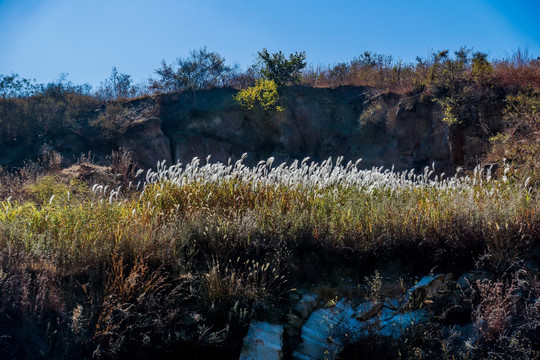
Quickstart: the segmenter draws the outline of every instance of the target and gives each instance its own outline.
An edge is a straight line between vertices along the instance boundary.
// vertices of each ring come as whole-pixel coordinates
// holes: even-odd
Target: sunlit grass
[[[321,164],[304,162],[272,167],[272,159],[253,168],[245,167],[240,160],[234,164],[201,164],[195,158],[190,164],[166,167],[161,163],[156,172],[149,171],[141,191],[95,185],[87,191],[81,189],[71,194],[68,188],[46,183],[38,183],[35,188],[50,186],[40,192],[51,196],[36,202],[19,202],[8,199],[0,202],[0,225],[19,235],[2,237],[5,246],[16,246],[32,253],[45,251],[69,264],[107,258],[113,250],[123,246],[137,253],[154,242],[152,234],[166,224],[175,223],[186,228],[199,228],[208,222],[220,225],[220,233],[228,230],[235,232],[235,241],[249,247],[249,239],[269,237],[269,242],[279,234],[294,242],[294,231],[300,224],[313,240],[319,240],[332,247],[350,247],[356,250],[372,249],[380,245],[415,241],[424,242],[445,240],[460,246],[462,242],[471,240],[471,235],[487,244],[493,236],[493,229],[514,228],[522,241],[532,241],[538,229],[538,193],[526,184],[500,179],[495,180],[478,170],[471,175],[439,179],[429,168],[417,176],[413,171],[400,173],[382,169],[360,170],[356,164],[326,161]]]

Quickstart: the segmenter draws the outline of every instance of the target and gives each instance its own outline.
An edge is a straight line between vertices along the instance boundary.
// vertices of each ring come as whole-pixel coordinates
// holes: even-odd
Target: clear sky
[[[114,65],[120,72],[130,74],[136,82],[148,78],[164,59],[169,63],[178,57],[187,57],[190,50],[207,46],[208,50],[219,52],[230,64],[237,63],[245,68],[253,63],[257,52],[265,47],[271,52],[306,51],[308,63],[325,65],[350,60],[367,50],[400,58],[406,62],[413,62],[416,56],[428,57],[432,50],[457,49],[463,45],[488,53],[491,58],[502,58],[521,47],[527,47],[534,57],[540,56],[540,0],[324,0],[57,0],[0,0],[0,74],[18,73],[25,78],[34,78],[39,82],[56,81],[61,73],[68,73],[68,79],[78,84],[87,82],[95,86],[109,76]]]

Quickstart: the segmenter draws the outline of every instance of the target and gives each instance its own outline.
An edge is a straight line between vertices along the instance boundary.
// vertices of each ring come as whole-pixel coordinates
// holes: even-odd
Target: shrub
[[[215,52],[209,52],[205,47],[196,51],[192,50],[189,58],[176,58],[176,69],[173,65],[169,65],[163,60],[162,67],[154,71],[160,78],[153,80],[150,87],[155,91],[164,93],[169,92],[180,91],[188,89],[193,90],[209,89],[215,87],[224,86],[233,72],[233,68],[225,65],[225,59]]]
[[[255,86],[239,91],[235,96],[235,100],[244,108],[248,110],[262,110],[266,112],[271,110],[282,111],[283,109],[277,105],[279,98],[277,84],[272,80],[259,79]]]
[[[132,84],[131,75],[119,73],[115,66],[113,68],[110,77],[101,83],[99,88],[96,92],[97,97],[102,100],[111,100],[126,99],[134,96],[137,92],[137,90]]]
[[[537,279],[528,274],[524,268],[509,275],[509,279],[487,280],[477,282],[477,289],[478,302],[473,312],[473,317],[481,337],[476,353],[481,356],[485,354],[492,358],[537,358],[540,347],[538,340],[538,334],[540,330],[540,316],[538,296],[540,295],[540,290]]]
[[[0,98],[6,99],[9,98],[23,98],[28,97],[34,94],[37,90],[37,86],[34,81],[25,78],[21,78],[18,74],[13,73],[10,75],[4,75],[0,74]]]
[[[286,59],[284,54],[280,51],[271,55],[265,48],[257,54],[262,65],[261,72],[265,78],[274,82],[279,87],[280,87],[290,84],[298,84],[300,81],[301,71],[306,65],[305,60],[306,56],[305,52],[290,54],[288,59]]]
[[[100,131],[105,139],[112,139],[120,134],[125,126],[127,121],[126,118],[127,110],[124,105],[120,102],[115,102],[108,105],[105,110],[100,113],[96,119],[90,122],[91,125],[97,127]]]
[[[507,97],[507,106],[504,113],[505,127],[502,132],[491,138],[492,147],[491,152],[488,156],[488,160],[508,164],[513,175],[521,179],[531,178],[532,184],[536,185],[540,183],[540,136],[537,135],[540,133],[540,92],[536,91],[530,92],[521,92],[516,95],[511,95]]]
[[[38,179],[35,183],[28,186],[28,191],[38,204],[52,203],[53,201],[66,203],[71,196],[80,196],[89,194],[89,190],[85,183],[76,179],[71,179],[63,181],[58,177],[53,175],[47,175]]]
[[[7,97],[0,97],[0,143],[20,139],[29,143],[38,136],[54,134],[69,129],[75,130],[83,123],[93,118],[93,111],[99,102],[89,94],[89,85],[76,85],[66,81],[63,76],[58,82],[41,85],[33,85],[32,92],[23,91]]]

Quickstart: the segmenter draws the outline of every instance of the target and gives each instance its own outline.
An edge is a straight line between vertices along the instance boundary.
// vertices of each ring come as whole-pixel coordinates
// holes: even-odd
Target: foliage
[[[17,74],[12,73],[11,75],[4,75],[0,74],[0,98],[6,99],[7,98],[20,98],[27,97],[35,93],[37,89],[35,84],[32,80],[28,79],[22,78]]]
[[[450,97],[439,99],[434,99],[438,103],[442,110],[442,115],[441,120],[449,125],[453,125],[462,124],[461,120],[458,119],[455,113],[458,106],[457,102],[454,98]]]
[[[254,87],[250,87],[239,91],[234,97],[237,103],[244,108],[248,110],[259,109],[266,111],[274,110],[279,111],[283,110],[278,104],[279,96],[276,83],[272,80],[259,79]]]
[[[491,152],[488,156],[489,160],[503,164],[507,164],[515,175],[522,179],[531,178],[532,183],[536,185],[540,184],[540,138],[538,135],[540,131],[540,92],[536,91],[530,92],[521,92],[515,95],[509,95],[506,100],[507,104],[504,114],[505,123],[503,131],[491,138],[492,148]]]
[[[538,332],[540,328],[540,313],[537,300],[540,293],[540,288],[538,284],[538,279],[528,274],[525,269],[520,269],[508,275],[507,279],[485,280],[477,282],[477,295],[479,300],[473,312],[473,317],[482,339],[481,343],[476,346],[476,353],[481,357],[508,358],[538,358]]]
[[[126,109],[123,104],[116,102],[108,105],[103,112],[100,113],[96,119],[91,122],[91,125],[99,127],[104,138],[111,139],[120,134],[122,130],[126,123],[125,117],[126,113]]]
[[[33,93],[21,93],[17,96],[5,98],[0,98],[0,143],[18,139],[29,142],[36,137],[48,134],[53,134],[66,128],[75,129],[92,117],[92,113],[99,101],[90,95],[90,85],[77,85],[65,80],[65,76],[61,76],[57,82],[36,86]]]
[[[110,77],[101,83],[99,88],[96,93],[97,97],[102,100],[112,100],[125,99],[133,97],[137,92],[136,88],[132,85],[131,75],[119,73],[116,67],[113,67]]]
[[[112,129],[117,123],[115,117],[95,111],[101,101],[128,98],[155,92],[165,93],[188,89],[197,90],[215,87],[230,86],[240,89],[252,88],[249,97],[253,98],[261,93],[273,100],[272,92],[259,91],[264,87],[256,84],[262,77],[274,81],[278,88],[284,85],[297,83],[317,87],[329,87],[345,85],[368,86],[385,91],[420,94],[422,99],[432,101],[440,106],[441,118],[450,124],[465,126],[473,125],[482,130],[485,124],[479,123],[478,115],[485,109],[497,109],[507,95],[540,88],[540,59],[534,59],[526,49],[519,49],[509,58],[489,60],[485,53],[462,48],[452,53],[448,50],[437,51],[426,59],[418,58],[416,62],[408,64],[387,55],[365,52],[348,62],[342,62],[332,66],[306,67],[305,52],[290,54],[288,59],[282,52],[271,54],[265,49],[259,53],[259,63],[243,71],[225,64],[225,59],[218,54],[203,48],[192,52],[188,58],[178,58],[174,64],[162,63],[162,67],[156,70],[157,79],[151,79],[149,88],[144,84],[133,84],[130,75],[121,73],[114,67],[109,78],[103,81],[98,89],[93,92],[88,84],[76,85],[66,80],[66,75],[62,74],[57,81],[46,84],[38,84],[33,80],[22,78],[18,74],[0,75],[0,144],[16,140],[30,144],[36,138],[71,130],[78,133],[89,122],[96,124],[104,131],[103,135],[110,138]],[[486,132],[485,137],[494,135]]]
[[[415,91],[425,91],[431,94],[447,95],[444,93],[452,88],[459,92],[463,87],[475,85],[477,90],[481,90],[494,86],[500,89],[512,90],[529,87],[540,88],[540,59],[533,59],[527,49],[519,49],[511,56],[505,59],[495,59],[490,61],[485,53],[466,48],[460,48],[452,54],[448,49],[435,52],[425,59],[420,57],[416,57],[416,63],[406,63],[389,55],[366,52],[348,62],[341,62],[334,65],[309,67],[302,72],[302,84],[319,87],[330,87],[346,85],[359,86],[370,86],[381,90],[395,92],[403,94]]]
[[[280,87],[290,84],[299,84],[301,77],[301,71],[306,65],[305,61],[306,57],[306,52],[297,52],[289,55],[289,59],[286,59],[285,55],[280,51],[276,53],[270,54],[265,47],[262,51],[258,52],[259,61],[261,62],[262,66],[261,73],[265,78],[274,82],[279,87]]]
[[[476,82],[484,82],[489,80],[494,71],[492,64],[487,60],[487,54],[479,52],[475,52],[473,55],[472,64],[472,75]]]
[[[262,68],[259,70],[264,78],[256,80],[255,86],[248,87],[239,91],[235,97],[236,102],[244,108],[248,110],[258,109],[266,112],[270,110],[283,111],[283,108],[277,105],[279,98],[278,89],[289,84],[298,84],[300,81],[301,70],[306,66],[305,60],[306,52],[290,54],[288,61],[282,52],[271,54],[264,48],[258,55]]]
[[[225,65],[225,59],[215,52],[210,52],[205,47],[198,50],[191,50],[189,58],[176,58],[176,65],[170,65],[163,61],[161,68],[154,71],[160,78],[152,80],[151,87],[154,91],[165,93],[170,92],[181,91],[186,89],[193,90],[209,89],[226,85],[229,78],[233,72],[233,68]]]
[[[284,295],[301,281],[319,281],[321,273],[338,265],[355,269],[360,274],[376,274],[367,279],[373,301],[381,297],[382,276],[370,268],[370,264],[399,256],[421,268],[447,264],[483,264],[503,273],[537,244],[540,234],[539,155],[540,63],[521,51],[511,59],[490,62],[485,54],[462,49],[452,54],[444,50],[414,64],[395,63],[391,57],[369,53],[334,67],[289,72],[284,54],[268,54],[268,60],[290,77],[283,84],[309,81],[312,86],[364,85],[400,92],[415,90],[440,105],[444,116],[451,124],[472,121],[480,106],[490,106],[505,98],[504,129],[493,137],[489,161],[500,162],[496,173],[478,168],[469,174],[441,180],[428,168],[422,173],[389,171],[382,169],[361,170],[356,164],[330,160],[318,164],[305,161],[274,166],[272,158],[251,169],[241,163],[200,165],[199,161],[148,172],[144,184],[128,183],[136,179],[130,154],[117,153],[112,156],[114,172],[120,174],[126,183],[89,184],[28,169],[2,174],[0,210],[0,332],[0,353],[7,357],[100,358],[170,357],[172,353],[193,353],[199,358],[235,356],[251,317],[271,317]],[[49,135],[66,127],[75,131],[88,122],[99,127],[101,135],[112,134],[122,128],[125,108],[119,101],[108,106],[104,112],[95,112],[101,101],[86,85],[74,85],[64,79],[42,86],[14,75],[1,77],[0,118],[0,143]],[[478,357],[529,357],[538,349],[538,280],[518,273],[479,284],[472,314],[482,337],[471,350]],[[202,50],[172,66],[163,63],[156,91],[225,86],[232,80],[221,56]],[[236,99],[247,108],[262,111],[278,110],[278,82],[262,78],[253,70],[236,83],[254,88],[239,92]],[[358,120],[363,129],[377,131],[384,108],[373,106]],[[130,77],[114,71],[107,83],[110,97],[121,96]],[[295,63],[303,64],[302,52]]]
[[[36,203],[40,204],[53,203],[53,201],[56,203],[68,203],[71,196],[82,197],[89,194],[89,190],[86,184],[76,179],[71,179],[68,181],[62,181],[59,177],[52,175],[47,175],[35,180],[37,181],[28,187],[28,192],[34,199]]]

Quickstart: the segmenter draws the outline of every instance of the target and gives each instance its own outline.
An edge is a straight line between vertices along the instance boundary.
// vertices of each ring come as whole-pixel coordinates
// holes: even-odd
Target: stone
[[[300,329],[305,322],[306,321],[302,318],[294,314],[290,313],[286,315],[287,320],[287,324],[297,329]]]
[[[356,307],[356,318],[359,320],[363,321],[368,320],[372,318],[377,315],[380,310],[383,304],[370,302],[366,302],[362,303]]]
[[[300,335],[300,329],[287,324],[284,325],[284,330],[286,334],[289,339],[294,338],[298,338]]]
[[[256,360],[260,359],[271,360],[278,360],[283,358],[283,335],[284,329],[282,325],[276,325],[266,322],[256,321],[252,321],[247,334],[243,341],[243,344],[239,360]]]
[[[317,302],[318,296],[313,294],[305,294],[301,299],[296,305],[293,310],[298,313],[303,319],[307,319],[311,313],[317,306]]]
[[[313,312],[302,328],[301,336],[302,342],[298,348],[293,353],[293,358],[298,359],[320,359],[335,358],[343,346],[343,338],[356,339],[367,335],[367,329],[366,325],[356,319],[356,309],[351,306],[344,298],[333,307],[317,310]]]
[[[429,318],[428,313],[425,309],[402,313],[396,309],[392,309],[381,304],[375,304],[368,302],[363,303],[356,307],[352,307],[350,303],[342,298],[335,306],[314,311],[308,319],[302,328],[301,335],[302,343],[293,353],[293,359],[331,359],[336,358],[343,347],[346,341],[357,341],[372,334],[390,337],[397,339],[401,337],[405,331],[416,325],[426,322]]]
[[[428,314],[426,310],[423,309],[401,314],[397,314],[390,318],[386,320],[381,319],[379,332],[377,333],[383,336],[389,336],[395,339],[399,339],[407,329],[411,327],[425,322],[429,319]]]
[[[300,301],[301,298],[299,294],[295,292],[291,292],[293,293],[289,294],[289,301],[296,302]]]
[[[331,341],[332,332],[339,322],[339,317],[335,310],[331,308],[328,309],[320,309],[313,312],[302,328],[301,334],[302,342],[297,350],[293,351],[293,358],[300,359],[323,359],[326,355],[339,353],[339,345]]]
[[[397,310],[386,307],[383,307],[380,314],[378,318],[378,320],[382,322],[390,320],[390,319],[399,314],[399,313]]]
[[[400,308],[401,308],[401,302],[396,299],[385,299],[383,306],[388,308],[391,309],[396,310]]]
[[[408,290],[405,295],[406,303],[404,306],[412,306],[413,308],[419,306],[426,298],[430,298],[446,288],[447,277],[441,274],[433,276],[427,276],[423,277],[420,281]]]
[[[126,152],[133,154],[138,166],[144,169],[149,168],[155,168],[158,161],[166,160],[167,164],[171,165],[172,161],[170,147],[169,138],[161,131],[161,119],[154,117],[150,117],[136,120],[128,125],[122,137],[117,141],[118,145]]]

